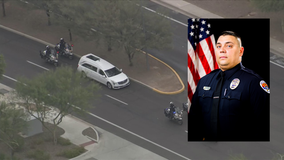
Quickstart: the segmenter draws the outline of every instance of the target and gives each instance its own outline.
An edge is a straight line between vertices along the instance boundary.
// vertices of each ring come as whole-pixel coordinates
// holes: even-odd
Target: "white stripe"
[[[39,65],[27,60],[27,62],[31,64],[46,70],[48,71],[50,70],[44,67]]]
[[[197,57],[198,61],[197,65],[198,73],[200,77],[201,78],[206,75],[206,73],[200,59],[199,58],[198,54]]]
[[[126,105],[128,105],[128,104],[122,101],[111,96],[106,94],[106,96],[115,100]]]
[[[211,54],[211,52],[206,40],[205,39],[201,41],[200,40],[200,45],[206,58],[208,64],[211,70],[212,71],[214,67],[213,62],[213,58]]]
[[[159,147],[176,155],[187,160],[191,160],[190,159],[186,157],[171,150],[158,144],[147,139],[139,135],[124,128],[111,122],[96,115],[90,112],[87,112],[87,114],[88,114],[107,123],[116,127],[135,136],[152,144],[157,146],[158,147]],[[74,105],[75,108],[80,109],[79,107],[75,107]]]
[[[142,6],[143,8],[147,10],[162,16],[163,17],[164,17],[175,22],[187,27],[188,25],[174,19],[164,15],[153,10],[144,6]]]
[[[283,66],[272,61],[269,62],[271,63],[278,66],[282,68],[284,68],[284,66]]]
[[[188,67],[188,80],[189,86],[194,94],[196,87],[193,77],[193,76]]]
[[[3,78],[4,77],[13,81],[18,82],[17,80],[8,76],[3,74]]]

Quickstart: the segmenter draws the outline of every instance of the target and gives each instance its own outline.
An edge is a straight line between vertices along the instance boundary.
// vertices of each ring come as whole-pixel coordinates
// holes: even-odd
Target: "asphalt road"
[[[174,101],[181,104],[186,96],[186,92],[176,95],[161,95],[138,83],[132,82],[130,86],[121,90],[109,90],[102,85],[101,100],[93,102],[95,108],[89,111],[96,116],[87,115],[81,118],[91,123],[150,150],[169,159],[184,159],[183,157],[200,160],[207,159],[228,159],[228,155],[233,154],[243,154],[252,159],[271,159],[274,153],[283,153],[284,142],[283,137],[284,129],[282,124],[283,122],[283,93],[284,89],[283,80],[283,68],[272,63],[270,67],[271,100],[271,142],[261,142],[257,143],[247,142],[232,143],[228,142],[208,143],[190,143],[186,141],[187,124],[180,126],[169,121],[163,116],[163,109],[168,106],[168,101]],[[16,84],[13,80],[20,76],[33,77],[40,73],[44,72],[48,69],[54,69],[54,66],[45,63],[39,56],[39,50],[44,49],[44,45],[21,36],[0,29],[0,53],[4,55],[7,64],[5,76],[0,82],[13,88]],[[186,50],[186,33],[187,31],[184,25],[172,21],[173,31],[173,49],[165,51],[148,51],[173,67],[180,75],[183,81],[186,83],[186,66],[187,64],[185,56]],[[71,60],[61,58],[61,63],[66,64],[76,68],[78,59]],[[182,21],[187,21],[187,17],[177,13],[170,11],[170,16]],[[275,61],[277,64],[281,57],[277,57]],[[151,7],[156,8],[155,4],[150,4]],[[44,67],[45,68],[38,67],[37,65]],[[117,128],[119,126],[124,128]]]

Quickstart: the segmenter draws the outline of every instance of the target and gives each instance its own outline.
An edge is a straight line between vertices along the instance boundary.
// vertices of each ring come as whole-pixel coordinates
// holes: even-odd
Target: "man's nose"
[[[219,50],[220,53],[225,53],[225,50],[223,46],[221,46]]]

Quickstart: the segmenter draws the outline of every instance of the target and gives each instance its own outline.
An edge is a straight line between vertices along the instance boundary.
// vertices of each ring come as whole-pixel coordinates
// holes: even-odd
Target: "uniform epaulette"
[[[250,74],[255,76],[260,79],[264,79],[252,70],[244,67],[243,67],[240,69]]]

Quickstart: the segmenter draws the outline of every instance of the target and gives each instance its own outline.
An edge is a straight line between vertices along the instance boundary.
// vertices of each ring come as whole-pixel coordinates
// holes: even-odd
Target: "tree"
[[[74,113],[84,113],[91,107],[90,102],[91,99],[96,99],[98,94],[96,92],[99,88],[98,83],[92,83],[90,84],[86,82],[86,79],[81,78],[81,74],[73,71],[71,67],[65,66],[56,69],[55,71],[45,72],[33,78],[19,78],[21,83],[17,83],[16,89],[16,93],[18,98],[23,101],[23,105],[26,109],[29,114],[39,120],[42,124],[53,136],[54,144],[57,144],[56,128],[62,121],[62,120],[66,115]],[[52,110],[47,106],[54,106],[58,110],[53,117],[50,117],[54,126],[53,128],[49,129],[45,124],[49,114]]]
[[[12,158],[16,150],[20,148],[23,144],[23,139],[19,134],[19,132],[24,131],[28,126],[26,119],[27,119],[27,114],[21,109],[15,108],[15,104],[3,102],[0,105],[0,141],[1,141],[9,147],[11,151],[11,156]]]
[[[277,12],[284,11],[284,1],[282,0],[251,0],[252,4],[262,11],[265,12]],[[284,33],[284,21],[282,17],[281,23],[282,29],[282,33]]]
[[[71,3],[65,0],[57,1],[56,8],[59,14],[70,19],[74,25],[69,25],[69,27],[76,27],[81,30],[83,29],[88,31],[87,33],[81,36],[91,35],[95,38],[102,39],[105,41],[109,51],[114,47],[122,47],[127,55],[131,67],[133,64],[132,60],[135,54],[146,48],[151,49],[159,49],[169,47],[171,42],[170,22],[163,16],[145,11],[141,4],[136,4],[140,1],[115,1],[111,0],[97,1],[90,0],[86,1],[76,1],[76,3]],[[95,29],[97,33],[90,33],[91,28]],[[66,22],[60,21],[64,24]]]
[[[5,65],[5,61],[3,55],[0,55],[0,79],[1,79],[4,73],[6,64]]]
[[[275,12],[284,10],[284,1],[282,0],[251,0],[252,4],[254,5],[262,11],[267,12]]]
[[[95,9],[92,10],[93,14],[89,14],[89,18],[92,20],[94,28],[103,34],[102,35],[106,42],[111,45],[117,43],[116,47],[117,46],[121,46],[124,50],[127,55],[129,61],[129,65],[132,66],[133,64],[132,60],[134,56],[139,50],[148,49],[163,49],[169,47],[171,42],[171,34],[169,21],[163,16],[149,12],[148,12],[143,8],[143,4],[139,4],[135,3],[141,1],[114,1],[108,0],[104,2],[103,6],[98,3],[98,1],[93,1],[94,3]]]
[[[15,2],[20,5],[29,9],[41,9],[45,11],[47,16],[47,24],[50,25],[51,25],[51,19],[50,17],[52,8],[51,10],[52,5],[53,7],[53,2],[56,2],[53,0],[25,0],[23,1],[20,0],[16,1],[12,1]]]
[[[3,17],[7,16],[6,15],[5,8],[5,1],[8,1],[6,0],[2,0],[2,5]]]

